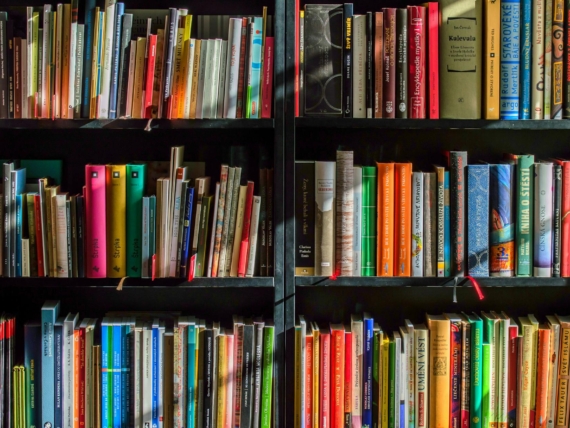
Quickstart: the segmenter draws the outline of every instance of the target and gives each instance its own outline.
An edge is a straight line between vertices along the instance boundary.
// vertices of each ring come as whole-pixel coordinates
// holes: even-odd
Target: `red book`
[[[240,46],[240,60],[239,64],[238,85],[237,99],[236,110],[236,118],[243,118],[244,87],[245,81],[245,56],[247,39],[248,19],[246,18],[242,18],[242,30]]]
[[[344,427],[351,428],[352,400],[352,391],[350,386],[352,385],[352,332],[348,331],[345,331],[344,375]]]
[[[305,358],[305,377],[304,381],[305,385],[305,427],[301,428],[312,428],[313,424],[312,425],[313,406],[312,408],[313,386],[313,344],[314,342],[312,332],[308,332],[305,341],[306,341],[305,350],[306,353]]]
[[[45,276],[43,252],[43,235],[41,217],[41,204],[39,195],[34,195],[34,219],[35,223],[36,243],[36,247],[38,270],[38,276],[43,277]]]
[[[78,362],[79,369],[79,389],[78,393],[79,401],[79,427],[82,428],[86,427],[85,415],[86,393],[86,368],[85,364],[86,344],[86,330],[87,320],[84,320],[81,325],[79,329],[79,364]]]
[[[426,52],[425,42],[426,36],[426,8],[422,6],[408,6],[409,55],[408,59],[409,69],[409,76],[408,80],[409,84],[408,90],[409,98],[409,118],[422,119],[426,118],[426,89],[425,85],[426,81],[425,74],[426,68],[425,64]]]
[[[273,97],[272,88],[273,90],[273,79],[274,57],[274,37],[266,37],[263,67],[262,98],[262,105],[261,118],[271,118]]]
[[[146,70],[145,74],[146,78],[143,105],[144,117],[149,119],[152,118],[152,105],[153,89],[156,54],[157,35],[150,34],[148,37],[147,49],[148,47],[147,56]],[[166,117],[171,120],[170,107]]]
[[[560,247],[561,251],[561,277],[570,277],[570,217],[566,214],[570,212],[570,161],[556,160],[557,163],[562,166],[562,198],[561,229],[561,243]]]
[[[517,375],[518,359],[519,342],[518,329],[518,325],[514,324],[509,325],[508,372],[508,388],[507,392],[508,396],[507,411],[507,418],[508,422],[506,425],[510,427],[516,425],[517,399],[517,385],[518,379]]]
[[[330,428],[330,381],[331,377],[330,368],[331,336],[326,329],[321,329],[320,340],[320,393],[319,426],[322,428]]]
[[[439,119],[439,17],[438,2],[428,2],[428,53],[428,75],[429,89],[428,93],[429,107],[429,119]]]
[[[383,8],[383,15],[384,38],[383,49],[384,64],[383,75],[383,109],[382,114],[384,118],[395,118],[396,86],[396,70],[395,66],[396,56],[396,8]]]
[[[85,170],[85,205],[86,229],[85,252],[86,252],[85,263],[86,277],[91,278],[106,278],[106,176],[105,165],[86,165]]]
[[[251,223],[251,215],[253,202],[254,182],[248,180],[247,184],[247,188],[244,217],[243,220],[242,239],[240,247],[240,251],[238,267],[238,277],[245,277],[248,263],[249,245],[249,231]]]
[[[345,332],[343,324],[331,324],[331,328],[332,344],[331,349],[332,353],[331,358],[331,378],[332,396],[330,416],[331,428],[344,428],[344,422],[345,400],[344,387],[345,383],[344,378],[345,348]]]
[[[375,29],[374,52],[374,72],[375,76],[374,83],[374,92],[375,96],[374,103],[374,118],[382,118],[383,104],[383,64],[383,25],[384,23],[383,12],[375,12]]]
[[[294,20],[295,24],[295,35],[294,58],[294,113],[295,117],[299,117],[300,113],[300,98],[299,100],[300,92],[300,36],[300,0],[295,0],[295,5],[294,12],[295,16]]]

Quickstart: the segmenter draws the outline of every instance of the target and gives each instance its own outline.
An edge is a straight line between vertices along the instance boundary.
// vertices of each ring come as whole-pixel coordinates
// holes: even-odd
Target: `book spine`
[[[395,118],[396,116],[396,64],[396,9],[394,8],[383,8],[384,28],[383,55],[384,60],[383,85],[383,108],[382,117],[387,118]]]
[[[563,393],[568,389],[568,377],[570,374],[570,328],[567,326],[561,325],[561,329],[559,350],[559,366],[557,384],[557,390],[558,392],[556,400],[555,427],[562,427],[568,425],[568,411],[567,413],[568,399],[567,394]]]
[[[261,118],[272,118],[273,92],[273,80],[274,58],[274,37],[265,37],[265,50],[263,56],[263,75],[262,92],[261,103],[262,107],[261,114]]]
[[[168,36],[165,35],[163,70],[163,78],[161,79],[162,85],[162,102],[161,117],[165,118],[169,117],[170,109],[172,102],[171,96],[173,92],[172,72],[173,70],[174,52],[176,44],[176,37],[178,18],[178,10],[174,8],[169,8],[169,23]]]
[[[412,163],[396,163],[395,168],[395,221],[394,250],[395,254],[394,261],[394,276],[410,276],[411,270],[411,220],[412,198]]]
[[[83,79],[81,105],[81,117],[88,118],[90,111],[91,90],[92,68],[92,57],[94,38],[95,6],[95,0],[85,0],[85,7],[84,23],[85,27],[85,49],[83,59],[83,71],[84,69]]]
[[[409,86],[408,90],[409,100],[409,104],[408,109],[410,118],[423,119],[427,117],[426,106],[427,108],[426,90],[426,8],[422,6],[408,6],[409,47],[409,56],[408,60],[409,66]]]
[[[501,110],[500,105],[500,95],[503,84],[499,77],[499,64],[501,56],[500,49],[502,37],[500,37],[501,29],[501,2],[486,0],[484,13],[485,15],[485,57],[484,100],[484,118],[494,120],[499,119]],[[513,27],[510,21],[507,25]]]
[[[224,221],[224,217],[226,198],[226,193],[228,182],[228,166],[222,164],[222,169],[220,179],[220,193],[217,213],[215,213],[215,246],[213,256],[213,260],[211,273],[212,277],[216,277],[218,275],[218,271],[220,256],[220,251],[222,239],[222,232]]]
[[[233,191],[235,183],[234,177],[236,168],[230,166],[228,173],[227,185],[226,190],[224,205],[223,223],[219,259],[219,266],[217,276],[221,277],[225,276],[225,269],[228,246],[228,239],[231,217],[232,205],[238,202],[233,199],[234,192]]]
[[[436,167],[437,191],[437,277],[445,277],[445,258],[444,254],[445,232],[444,199],[444,192],[445,170],[443,167]]]
[[[429,370],[427,369],[429,361],[429,337],[428,330],[424,329],[414,329],[415,343],[415,357],[415,414],[414,418],[417,428],[427,428],[429,421]]]
[[[239,243],[239,260],[237,270],[237,276],[241,277],[245,277],[247,273],[248,259],[251,255],[249,252],[249,245],[254,244],[250,239],[250,231],[252,224],[252,210],[254,199],[253,193],[254,189],[254,182],[249,181],[247,185],[243,219],[243,230],[241,239]]]
[[[515,239],[516,237],[516,253],[517,257],[516,276],[532,276],[533,251],[534,199],[534,155],[521,155],[517,157],[517,217]]]
[[[330,428],[330,395],[331,391],[330,378],[331,370],[330,366],[331,340],[330,333],[323,333],[321,330],[320,341],[321,348],[320,351],[320,376],[321,380],[320,391],[320,401],[319,405],[320,411],[320,417],[319,426],[326,428]]]
[[[453,223],[451,226],[451,236],[450,242],[453,243],[451,249],[451,257],[452,263],[451,270],[452,276],[463,276],[465,269],[464,249],[465,235],[465,168],[467,164],[467,152],[450,152],[450,213]]]
[[[14,37],[13,40],[14,47],[13,50],[13,58],[14,102],[14,118],[22,118],[22,76],[23,78],[22,69],[22,41],[21,37]]]
[[[439,119],[439,7],[437,2],[429,2],[427,14],[428,23],[427,34],[428,51],[427,60],[428,87],[429,119]]]
[[[232,207],[230,212],[227,245],[226,254],[226,259],[224,271],[224,276],[229,277],[232,273],[232,264],[235,264],[234,271],[234,276],[237,276],[237,268],[239,261],[239,253],[238,249],[241,244],[241,234],[243,227],[243,215],[239,220],[239,226],[237,226],[238,220],[238,213],[240,210],[243,214],[245,207],[245,194],[243,199],[240,199],[241,168],[235,167],[234,180],[232,199]],[[233,263],[232,262],[234,250],[234,240],[237,253],[235,262]],[[246,268],[247,262],[244,267],[244,274]],[[244,186],[244,191],[248,188]],[[253,187],[253,182],[251,184]]]
[[[411,215],[412,221],[411,240],[411,261],[412,267],[411,272],[412,276],[419,277],[424,276],[424,249],[425,243],[423,209],[425,201],[423,200],[424,192],[423,173],[419,172],[414,172],[412,176],[412,211]]]
[[[555,164],[553,167],[553,187],[554,191],[553,198],[553,216],[552,221],[553,225],[552,230],[552,253],[553,261],[552,265],[553,271],[553,277],[561,277],[561,220],[562,216],[561,212],[562,204],[562,166]]]
[[[552,108],[551,104],[552,98],[553,78],[552,69],[552,39],[553,17],[553,1],[545,1],[544,42],[544,119],[552,119]]]
[[[383,74],[384,68],[383,59],[384,61],[383,52],[383,39],[384,29],[383,27],[384,23],[383,12],[376,12],[374,16],[374,40],[373,44],[374,54],[374,92],[373,96],[374,114],[374,118],[382,118],[383,104]]]
[[[377,170],[374,166],[369,167],[363,166],[362,169],[362,268],[361,270],[362,276],[376,276],[377,224],[376,198],[377,194]]]
[[[450,341],[451,348],[450,375],[451,379],[450,390],[450,428],[459,428],[461,425],[461,396],[462,358],[462,328],[461,321],[450,321],[451,330]]]
[[[570,210],[570,163],[563,162],[562,173],[562,196],[561,219],[561,276],[566,277],[570,276],[570,250],[568,250],[570,243],[570,217],[566,215]]]
[[[35,226],[35,230],[37,249],[37,256],[38,276],[42,277],[46,276],[45,267],[45,263],[43,255],[43,228],[41,218],[41,203],[39,195],[34,195],[34,208]]]
[[[129,74],[130,54],[133,14],[129,13],[122,14],[122,24],[120,44],[119,65],[117,79],[118,79],[117,98],[116,103],[117,107],[116,117],[122,117],[126,116],[127,104],[128,82]]]
[[[263,377],[261,403],[261,415],[260,428],[270,428],[271,426],[272,405],[273,371],[274,339],[274,327],[265,325],[263,333]]]
[[[31,427],[35,427],[41,420],[41,389],[40,385],[41,373],[40,365],[41,353],[41,325],[32,323],[24,325],[24,366],[26,370],[26,382],[25,389],[26,399],[25,414],[26,422]]]
[[[469,428],[470,424],[470,404],[471,396],[470,398],[471,386],[471,359],[472,361],[471,353],[472,349],[471,338],[471,324],[466,321],[461,321],[462,329],[462,336],[461,371],[461,409],[460,413],[461,417],[461,428]]]
[[[353,67],[352,72],[353,74],[351,79],[352,85],[352,117],[359,118],[366,118],[366,15],[354,15],[352,21],[353,30],[352,37],[353,54],[352,58]]]
[[[352,382],[348,388],[351,393],[351,412],[352,426],[355,428],[362,428],[362,409],[363,389],[362,385],[363,379],[363,361],[364,339],[363,323],[361,319],[354,320],[354,318],[351,323],[352,343],[352,354],[351,358],[352,362],[352,367],[351,371],[352,375]]]
[[[467,271],[470,276],[480,276],[484,277],[489,276],[489,265],[488,261],[489,245],[489,174],[489,165],[468,165],[466,168],[467,182],[467,209],[470,214],[467,219]]]
[[[353,84],[352,79],[353,71],[353,26],[354,22],[353,13],[353,3],[344,3],[343,8],[343,17],[344,21],[343,28],[343,38],[344,42],[343,57],[343,90],[342,107],[343,117],[352,117],[353,99],[352,95],[353,91]]]
[[[364,319],[363,328],[364,337],[363,343],[362,384],[363,388],[362,403],[362,426],[372,427],[372,376],[373,354],[373,319],[365,317]]]
[[[42,308],[41,315],[42,352],[41,367],[41,375],[42,385],[54,385],[55,363],[54,325],[58,315],[59,309],[59,304]],[[46,387],[42,389],[41,402],[41,410],[42,424],[44,427],[47,423],[53,427],[54,421],[55,398],[53,388]]]
[[[123,343],[122,336],[122,328],[120,319],[118,319],[113,323],[112,340],[112,399],[111,403],[112,409],[112,426],[115,427],[121,426],[122,398],[122,383],[121,374],[122,370],[121,365],[121,358],[123,351],[122,347]]]
[[[97,165],[88,165],[85,167],[86,175],[85,179],[86,181],[86,246],[86,276],[90,278],[102,278],[106,277],[106,236],[105,171],[105,166]]]
[[[7,54],[8,46],[6,29],[8,17],[6,12],[2,12],[0,15],[0,48],[1,52],[0,61],[0,118],[4,119],[8,119],[8,87],[7,70],[8,66],[7,61]]]
[[[507,400],[508,404],[507,411],[507,422],[508,426],[517,426],[517,401],[518,393],[517,389],[518,377],[518,368],[519,360],[518,356],[519,350],[518,325],[510,325],[508,335],[508,393]]]
[[[339,427],[348,428],[352,426],[352,419],[351,415],[352,405],[352,394],[351,385],[353,384],[352,375],[352,351],[353,337],[352,332],[346,331],[344,333],[344,370],[343,376],[344,384],[344,397],[342,397],[343,403],[342,413],[343,419]],[[314,413],[318,414],[318,409],[313,409]]]
[[[549,370],[549,364],[551,356],[550,343],[550,339],[551,329],[538,329],[538,333],[537,344],[538,342],[537,363],[536,398],[536,415],[534,427],[538,428],[546,428],[548,419],[548,392]]]
[[[374,31],[375,25],[374,20],[374,16],[372,12],[367,12],[366,17],[366,78],[365,82],[366,86],[366,118],[373,118],[374,102],[374,60],[373,56],[374,48],[373,46],[374,42]]]
[[[64,367],[63,358],[65,357],[63,348],[63,344],[65,340],[63,330],[63,323],[57,322],[54,326],[54,341],[55,345],[54,366],[55,371],[54,378],[54,398],[55,402],[54,419],[55,428],[68,427],[71,421],[65,416],[68,416],[64,410],[70,403],[64,403],[64,381],[63,377],[64,373]]]
[[[396,118],[408,118],[408,68],[408,10],[400,8],[396,10],[396,98]]]
[[[34,200],[36,195],[32,194],[27,194],[27,212],[28,234],[29,239],[30,261],[30,277],[37,277],[38,273],[36,233],[35,207]]]
[[[246,277],[253,277],[255,272],[257,268],[257,260],[259,254],[257,250],[258,236],[261,202],[261,196],[254,196],[252,209],[250,230],[249,241],[249,249],[248,262],[246,274]]]
[[[481,319],[477,319],[471,322],[471,357],[470,366],[471,372],[470,381],[470,428],[481,428],[482,424],[482,391],[483,373],[482,369],[483,359],[483,325]]]
[[[552,45],[551,49],[552,53],[552,88],[551,111],[551,117],[554,119],[562,119],[563,88],[563,66],[564,44],[563,40],[564,36],[564,0],[554,0],[552,14]]]
[[[435,277],[437,272],[437,218],[436,185],[436,173],[423,173],[424,185],[424,204],[423,208],[424,224],[424,235],[425,247],[424,264],[425,276],[431,277]]]
[[[142,237],[141,244],[141,277],[146,278],[148,277],[150,252],[149,249],[149,221],[150,223],[149,214],[149,197],[144,196],[142,200],[142,226],[141,237]]]
[[[77,37],[75,59],[74,92],[74,99],[72,100],[73,118],[77,119],[81,118],[81,110],[82,106],[81,102],[82,94],[83,74],[84,70],[83,65],[83,57],[85,53],[84,41],[85,33],[85,28],[84,24],[77,24]]]
[[[106,2],[103,40],[99,43],[103,45],[102,65],[101,65],[100,88],[97,113],[97,118],[104,119],[109,118],[109,104],[111,80],[112,64],[114,53],[114,45],[116,30],[115,24],[117,4],[115,0],[111,0]]]
[[[536,191],[534,197],[534,276],[552,276],[552,222],[553,200],[552,190],[553,180],[553,164],[536,163],[535,166],[535,185]]]
[[[126,165],[106,165],[106,188],[105,192],[106,196],[107,234],[106,248],[107,264],[108,268],[107,273],[107,277],[121,278],[126,275],[127,258],[126,249]]]
[[[519,105],[520,47],[519,43],[520,37],[520,0],[502,0],[500,5],[501,11],[501,36],[500,51],[501,55],[500,66],[500,118],[503,120],[517,120],[519,117]]]
[[[533,0],[532,3],[532,32],[531,65],[532,69],[531,78],[531,103],[532,107],[531,118],[540,120],[544,118],[544,81],[545,77],[544,68],[544,53],[545,49],[544,40],[544,19],[545,5],[543,0]]]
[[[337,151],[336,172],[337,179],[336,184],[336,230],[335,267],[334,275],[353,276],[353,252],[354,202],[354,176],[353,157],[354,155],[352,151]]]
[[[149,119],[153,117],[153,96],[154,74],[156,59],[157,37],[156,35],[149,35],[146,48],[147,49],[146,60],[146,70],[144,74],[146,78],[145,82],[143,78],[144,98],[142,102],[143,117]]]
[[[260,97],[259,99],[261,83],[261,65],[263,52],[262,51],[262,17],[255,17],[254,19],[253,34],[251,46],[251,72],[250,76],[251,83],[251,87],[248,87],[248,94],[249,101],[248,106],[249,118],[260,118]]]
[[[194,200],[194,188],[188,186],[186,193],[185,206],[183,220],[182,241],[179,258],[180,264],[179,276],[183,278],[187,277],[188,272],[191,267],[189,266],[191,262],[189,258],[190,254],[191,246],[190,242],[191,238],[192,222],[192,216]],[[197,223],[200,219],[196,218]],[[203,270],[203,261],[202,263],[202,272]]]
[[[345,379],[343,378],[344,372],[345,348],[345,333],[344,329],[331,328],[331,336],[332,341],[331,348],[331,388],[333,392],[331,403],[331,411],[330,426],[335,427],[342,428],[344,424],[344,393]],[[306,397],[305,401],[306,417],[305,415],[306,426],[310,426],[310,415],[311,411],[310,402],[311,397],[309,388],[306,388]],[[310,355],[307,351],[306,365],[307,369],[306,379],[308,380],[307,385],[311,382],[308,373],[308,367]]]
[[[78,277],[83,278],[85,277],[85,203],[85,199],[83,195],[78,195],[76,199],[77,235],[77,265]]]
[[[314,162],[296,162],[295,166],[296,192],[296,214],[295,219],[296,223],[295,232],[296,251],[295,270],[295,275],[306,275],[310,276],[314,275],[315,261],[315,188],[315,166]]]
[[[273,168],[267,168],[267,202],[266,207],[267,241],[267,276],[274,276],[274,222],[273,213],[274,191],[274,172]]]
[[[334,221],[335,193],[335,162],[315,162],[316,208],[315,239],[315,274],[319,276],[332,276],[334,269],[334,239],[335,235],[333,225]]]
[[[126,223],[126,254],[127,258],[126,263],[129,277],[141,277],[141,269],[142,231],[143,230],[142,219],[143,208],[142,201],[144,192],[146,175],[146,165],[142,164],[128,164],[126,168],[126,217],[128,220]]]
[[[17,193],[15,202],[16,210],[16,225],[15,229],[16,233],[15,260],[15,277],[22,277],[22,225],[23,221],[22,204],[22,195]]]
[[[240,118],[244,117],[243,113],[244,97],[245,76],[246,60],[247,41],[248,25],[247,27],[248,19],[243,17],[242,22],[241,33],[240,50],[238,75],[237,86],[236,113],[236,118]],[[299,74],[297,69],[297,76]],[[296,18],[298,21],[298,16]],[[298,50],[296,48],[296,53]],[[296,41],[297,44],[297,38]]]
[[[236,118],[236,111],[238,84],[238,80],[240,57],[240,47],[242,27],[242,20],[237,18],[230,18],[228,47],[227,66],[225,87],[224,110],[224,118]]]
[[[6,66],[8,85],[8,118],[13,119],[14,117],[14,90],[15,68],[15,60],[14,37],[14,27],[15,21],[8,19],[6,26],[6,36],[7,48],[6,53],[7,59]],[[8,371],[5,376],[9,383],[11,379],[11,373]]]
[[[451,396],[450,391],[450,372],[451,366],[449,360],[451,354],[450,331],[450,324],[448,320],[431,320],[429,327],[430,329],[430,347],[429,349],[430,367],[434,367],[436,363],[443,363],[442,371],[432,372],[430,379],[430,397],[437,397],[441,400],[430,400],[429,415],[430,413],[430,422],[429,426],[438,427],[450,427],[450,400]]]
[[[513,200],[513,191],[514,167],[508,164],[490,165],[490,202],[491,206],[490,245],[490,276],[502,276],[506,277],[513,276],[515,263],[515,239],[514,215],[512,202]]]
[[[532,21],[532,0],[521,0],[521,42],[520,85],[520,103],[519,118],[524,120],[531,119],[531,53]]]
[[[394,184],[395,180],[393,163],[377,163],[378,173],[378,196],[377,200],[378,208],[378,236],[379,242],[377,258],[377,274],[380,276],[393,276],[394,268],[394,211],[395,207],[394,196]]]

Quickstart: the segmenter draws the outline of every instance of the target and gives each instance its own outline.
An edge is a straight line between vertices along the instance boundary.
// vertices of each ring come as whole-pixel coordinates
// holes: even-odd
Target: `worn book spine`
[[[366,118],[366,15],[354,15],[353,20],[353,34],[352,38],[353,50],[353,55],[352,59],[353,63],[352,90],[353,100],[352,113],[352,117],[357,118]]]
[[[491,221],[489,238],[490,236],[490,275],[508,277],[514,275],[515,260],[515,230],[513,206],[514,172],[514,166],[509,164],[490,165],[490,211]]]
[[[353,276],[353,233],[354,211],[354,195],[353,191],[354,181],[354,170],[353,159],[354,155],[352,151],[337,151],[336,170],[336,207],[335,260],[334,275]]]
[[[467,152],[451,151],[449,155],[450,179],[450,202],[451,230],[450,243],[451,241],[451,276],[463,276],[465,271],[465,243],[466,239],[465,230],[465,215],[466,211],[465,196],[465,168],[467,165]]]
[[[397,44],[396,33],[396,8],[383,8],[383,17],[384,21],[383,26],[384,30],[383,51],[383,83],[382,96],[383,100],[382,117],[387,118],[396,118],[396,112],[396,48]]]
[[[520,75],[520,101],[519,118],[525,120],[531,119],[531,65],[532,9],[532,0],[521,0],[521,29],[520,33],[521,37],[521,52]]]
[[[484,81],[483,116],[485,119],[496,120],[500,118],[500,92],[502,84],[500,79],[501,39],[501,1],[485,0],[484,11],[485,40],[484,51],[484,62],[485,70]]]
[[[520,0],[501,0],[500,8],[501,12],[500,63],[500,118],[503,120],[518,120],[519,116],[520,86]]]
[[[554,0],[552,14],[552,45],[551,49],[552,53],[552,86],[551,109],[551,119],[562,119],[563,88],[563,83],[564,79],[563,74],[564,36],[564,0]]]
[[[394,163],[377,163],[378,175],[378,195],[377,199],[378,215],[378,235],[377,276],[393,276],[394,270],[394,211],[395,207],[394,196],[394,183],[395,179],[394,172]]]
[[[425,119],[427,115],[426,80],[426,8],[422,6],[408,6],[409,44],[408,42],[409,56],[408,60],[409,66],[409,86],[408,90],[409,100],[409,117],[417,119]]]
[[[344,22],[343,27],[343,41],[344,39],[343,48],[343,90],[342,103],[343,117],[352,117],[353,98],[352,96],[353,90],[352,85],[353,63],[353,25],[354,21],[353,16],[353,3],[344,3],[343,8],[343,18]]]
[[[334,272],[335,259],[334,255],[335,245],[335,225],[334,221],[336,184],[336,162],[315,162],[316,209],[315,234],[315,274],[318,276],[332,276]]]
[[[435,370],[431,372],[429,389],[430,391],[430,397],[438,397],[438,400],[431,399],[429,402],[430,427],[441,428],[450,428],[450,404],[451,366],[450,362],[451,346],[450,321],[442,317],[428,316],[427,317],[430,332],[429,351],[429,367],[441,367],[441,370]]]
[[[374,60],[373,56],[374,30],[374,16],[372,12],[367,12],[366,15],[366,77],[365,81],[366,87],[366,118],[373,118],[374,102]]]
[[[400,8],[396,10],[396,118],[408,118],[408,30],[408,10]]]
[[[395,166],[395,224],[394,247],[394,276],[410,276],[411,272],[411,220],[412,198],[412,163],[396,163]]]
[[[545,0],[532,0],[532,31],[531,54],[531,109],[531,118],[540,120],[544,118],[544,81],[545,77],[544,66],[544,52],[545,48],[544,37],[544,26]]]
[[[363,276],[376,276],[376,270],[377,232],[377,168],[372,166],[363,166],[362,169],[362,267],[361,271]]]
[[[215,220],[213,226],[212,233],[215,233],[215,245],[213,254],[213,258],[211,274],[212,277],[216,277],[218,274],[220,259],[220,252],[222,240],[222,231],[224,222],[224,218],[228,181],[228,173],[229,167],[226,165],[222,165],[220,177],[220,190],[217,213],[214,213],[214,218]]]
[[[553,271],[553,277],[561,277],[561,254],[562,250],[561,243],[562,196],[562,166],[558,164],[553,164],[553,187],[554,191],[553,198],[553,215],[552,222],[553,220],[552,239]]]
[[[552,98],[553,77],[552,70],[552,39],[553,17],[553,1],[545,1],[544,42],[544,119],[552,119],[552,108],[551,104]]]
[[[436,213],[437,206],[436,173],[423,173],[424,187],[423,208],[424,226],[424,276],[431,277],[435,277],[437,270],[437,217]]]
[[[553,202],[552,186],[553,184],[553,164],[540,162],[535,164],[535,178],[534,213],[534,276],[544,276],[548,277],[552,276],[552,224]]]
[[[412,225],[411,236],[412,240],[411,247],[411,257],[412,267],[411,272],[412,276],[419,277],[424,276],[424,247],[425,243],[424,236],[424,227],[423,208],[425,203],[424,198],[424,193],[423,172],[414,172],[412,176],[412,198],[411,227]]]
[[[374,16],[375,23],[374,38],[374,99],[373,103],[374,107],[374,118],[382,118],[383,94],[382,90],[383,88],[383,72],[384,68],[383,59],[383,37],[384,31],[383,26],[384,22],[383,17],[383,12],[376,12]]]

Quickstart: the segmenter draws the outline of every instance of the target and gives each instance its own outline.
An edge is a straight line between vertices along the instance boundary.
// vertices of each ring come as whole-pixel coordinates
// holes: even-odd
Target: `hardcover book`
[[[437,269],[437,206],[436,173],[423,173],[424,187],[424,193],[423,216],[424,222],[423,226],[424,232],[424,275],[430,277],[435,277]]]
[[[353,99],[352,95],[353,91],[352,85],[353,63],[353,25],[354,21],[353,16],[353,3],[344,3],[343,8],[343,17],[344,21],[343,28],[343,38],[344,42],[343,49],[343,71],[342,78],[343,82],[342,95],[342,101],[343,117],[352,117],[352,111]]]
[[[564,0],[554,0],[552,7],[552,49],[552,85],[551,116],[552,119],[562,119],[563,88],[563,66],[564,44],[563,40],[564,28]]]
[[[508,277],[514,275],[515,259],[515,227],[513,215],[513,210],[514,166],[507,164],[490,165],[490,214],[491,218],[490,231],[490,276],[503,276]]]
[[[378,209],[378,235],[377,276],[393,276],[394,272],[394,211],[395,207],[394,196],[394,163],[377,163],[378,175],[378,195],[377,199]]]
[[[501,0],[501,24],[500,51],[501,55],[500,68],[500,118],[504,120],[518,120],[519,116],[520,56],[520,0]]]
[[[408,118],[408,29],[408,10],[403,8],[396,9],[396,107],[396,118]]]
[[[106,218],[105,165],[86,165],[85,169],[86,195],[86,235],[85,248],[87,256],[86,259],[86,276],[89,278],[105,278],[107,273],[106,252],[107,245],[106,240]]]
[[[426,8],[422,6],[408,6],[409,46],[409,56],[408,60],[409,66],[409,87],[408,91],[409,97],[409,118],[424,119],[427,115],[426,108],[427,104],[426,99],[426,31],[427,24],[426,17]]]
[[[500,35],[501,29],[501,1],[485,0],[484,15],[485,44],[484,47],[484,62],[485,70],[484,81],[483,118],[493,120],[499,119],[500,115],[500,92],[502,84],[500,78],[501,39]]]
[[[484,165],[469,165],[466,167],[467,183],[467,210],[470,214],[467,218],[467,271],[470,276],[480,276],[484,277],[489,276],[489,176],[489,165]]]
[[[450,237],[451,247],[451,276],[463,276],[465,269],[465,204],[465,168],[467,165],[467,152],[449,151],[450,185],[450,215],[452,220]]]
[[[394,243],[394,276],[410,276],[411,272],[411,220],[412,198],[412,163],[395,163],[395,218],[394,222],[395,226]]]
[[[126,276],[126,173],[126,165],[106,165],[106,198],[107,202],[106,207],[107,223],[107,244],[106,251],[108,271],[107,276],[115,278],[121,278]]]
[[[354,207],[354,174],[353,157],[354,155],[352,151],[337,151],[336,170],[336,188],[335,207],[336,227],[335,268],[334,272],[336,275],[349,276],[353,276],[353,237]]]
[[[374,106],[374,118],[382,118],[383,96],[383,76],[384,66],[383,49],[384,23],[383,12],[375,12],[374,17],[375,24],[374,43],[374,98],[373,102]]]
[[[545,80],[544,61],[545,41],[544,36],[545,4],[544,0],[532,0],[532,19],[531,60],[531,118],[540,120],[544,118],[544,90]]]
[[[362,173],[363,175],[363,167],[354,165],[353,170],[353,234],[353,276],[362,276],[362,254],[363,222],[362,215],[363,217],[363,188],[362,184],[363,180]]]
[[[383,49],[383,83],[382,96],[383,100],[382,117],[387,118],[396,118],[396,112],[396,50],[397,46],[396,29],[396,8],[382,8],[384,22],[383,23],[384,32]]]
[[[315,240],[315,274],[318,276],[332,276],[334,272],[335,256],[334,258],[335,242],[335,235],[334,216],[336,184],[335,173],[336,167],[335,162],[315,162],[315,199],[316,203]]]
[[[424,198],[424,192],[423,173],[419,172],[414,172],[412,176],[412,236],[411,254],[412,268],[412,276],[420,277],[424,276],[424,247],[425,243],[424,236],[424,227],[423,208],[425,203]]]
[[[362,264],[362,276],[376,276],[377,229],[377,168],[364,166],[362,168]]]
[[[352,19],[352,66],[353,64],[352,73],[352,117],[357,118],[366,118],[366,39],[366,15],[354,15]]]
[[[430,331],[429,346],[429,356],[430,376],[429,383],[430,397],[438,397],[437,400],[429,400],[430,427],[441,428],[449,428],[450,424],[450,406],[451,364],[450,360],[451,350],[451,346],[450,321],[440,315],[426,315],[428,327]]]
[[[535,177],[534,181],[536,191],[534,195],[534,276],[544,276],[548,277],[552,276],[552,229],[553,195],[552,191],[553,181],[553,163],[539,162],[535,164]]]

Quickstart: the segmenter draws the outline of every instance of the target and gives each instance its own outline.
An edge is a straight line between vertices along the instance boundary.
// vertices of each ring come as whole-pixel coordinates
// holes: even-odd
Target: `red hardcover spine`
[[[345,338],[345,333],[344,328],[338,326],[334,328],[331,327],[332,337],[332,353],[331,364],[332,368],[331,381],[332,393],[331,412],[331,428],[344,428],[344,398],[345,400],[344,389],[345,384],[344,380]]]
[[[425,27],[426,19],[426,8],[422,6],[408,6],[408,17],[409,39],[408,45],[409,49],[409,56],[408,60],[409,68],[408,89],[410,118],[421,119],[426,118],[426,113],[425,62],[426,51],[425,47],[426,31]]]
[[[295,11],[294,9],[295,17],[295,35],[294,58],[294,70],[295,74],[294,79],[294,111],[295,117],[299,117],[300,113],[300,101],[299,97],[300,81],[300,22],[299,24],[300,16],[300,0],[295,0]]]
[[[462,351],[461,347],[462,343],[462,329],[461,322],[455,322],[453,321],[450,323],[451,327],[451,334],[450,339],[451,349],[450,396],[450,428],[460,428],[461,420],[461,378],[462,372],[461,361]]]
[[[36,241],[36,247],[38,270],[38,277],[45,277],[44,263],[43,252],[43,236],[40,206],[41,208],[40,196],[35,194],[34,199],[34,209]]]
[[[248,263],[249,245],[249,233],[251,222],[251,215],[253,202],[254,182],[248,180],[247,187],[245,209],[243,221],[242,236],[242,240],[240,246],[240,251],[238,267],[238,277],[245,277]]]
[[[236,118],[242,118],[243,116],[244,85],[245,73],[245,60],[246,42],[248,22],[248,18],[242,18],[242,30],[240,46],[240,60],[239,64],[238,85],[237,99],[236,110]]]
[[[429,119],[439,119],[439,17],[438,2],[428,2],[428,53],[429,51],[428,59],[429,105]]]
[[[330,333],[323,333],[321,330],[320,343],[321,347],[320,352],[320,416],[319,426],[322,428],[330,428],[330,381],[331,377],[330,368],[330,345],[331,337]]]
[[[307,335],[305,348],[306,352],[305,363],[305,380],[304,378],[305,386],[305,427],[302,428],[313,428],[312,419],[313,409],[312,405],[313,387],[313,335]]]
[[[374,52],[374,71],[375,77],[374,86],[375,84],[374,93],[375,97],[374,102],[374,118],[382,118],[383,104],[383,48],[383,24],[384,26],[383,17],[383,12],[375,12],[375,29]]]
[[[567,214],[570,213],[570,161],[557,161],[562,167],[562,200],[561,227],[562,231],[561,244],[561,277],[570,277],[570,216]]]
[[[345,332],[345,336],[344,373],[344,386],[345,384],[344,393],[344,428],[351,428],[352,424],[351,418],[352,406],[352,391],[350,386],[352,385],[352,332]]]
[[[384,32],[383,55],[384,59],[383,84],[383,110],[382,114],[384,118],[395,118],[396,80],[396,55],[396,8],[383,8]]]
[[[518,360],[519,343],[518,330],[518,325],[509,325],[508,372],[508,385],[507,396],[508,400],[507,407],[507,414],[508,426],[514,426],[516,422],[517,402],[517,384],[518,380],[517,371],[519,361]]]
[[[274,37],[266,37],[265,45],[264,60],[263,64],[264,68],[263,73],[262,105],[261,118],[271,118],[273,97],[273,79],[274,57]]]
[[[146,70],[145,95],[143,111],[144,111],[144,117],[149,119],[152,118],[152,102],[153,92],[154,74],[156,57],[156,53],[157,35],[148,35],[148,46]],[[167,118],[171,120],[170,113],[170,108],[167,114]]]

